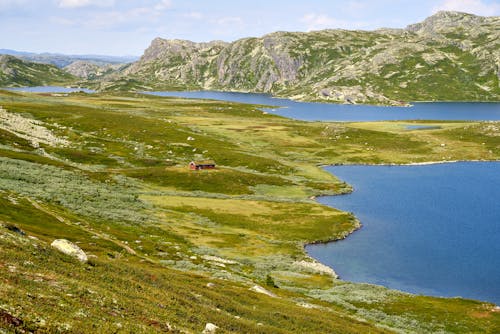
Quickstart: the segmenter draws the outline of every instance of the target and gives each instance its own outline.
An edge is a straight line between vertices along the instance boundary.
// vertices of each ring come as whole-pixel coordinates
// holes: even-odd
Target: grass
[[[342,238],[358,226],[352,215],[319,204],[308,197],[323,194],[338,194],[351,191],[350,187],[318,166],[333,163],[404,163],[435,160],[499,159],[498,122],[431,122],[440,129],[411,131],[405,129],[408,124],[431,124],[427,122],[307,123],[264,114],[256,106],[212,101],[194,101],[123,93],[73,94],[63,97],[0,91],[0,104],[9,111],[37,119],[56,136],[66,136],[71,144],[66,147],[43,146],[35,150],[28,141],[0,129],[0,265],[1,269],[0,311],[19,318],[24,324],[16,330],[47,332],[114,332],[126,330],[139,333],[170,331],[200,332],[207,322],[216,323],[221,333],[362,332],[497,332],[499,327],[499,315],[490,304],[477,301],[408,295],[380,287],[339,281],[326,274],[299,266],[296,261],[309,260],[303,250],[304,243]],[[76,243],[90,256],[89,264],[82,264],[51,249],[50,243],[57,238],[66,238]],[[186,166],[190,160],[214,159],[217,170],[192,172]],[[279,297],[273,298],[250,291],[255,283],[265,287]],[[26,232],[25,237],[7,229],[7,225],[14,225]]]
[[[198,218],[203,217],[203,221],[212,224],[197,224],[195,234],[186,234],[186,238],[191,239],[193,244],[204,245],[209,247],[216,243],[218,248],[222,248],[225,256],[242,258],[266,255],[271,255],[276,252],[277,244],[281,244],[280,248],[282,253],[301,256],[303,251],[296,244],[340,238],[348,231],[354,230],[357,224],[352,216],[327,207],[308,203],[281,203],[261,201],[169,196],[146,196],[142,198],[160,207],[181,212],[196,214]],[[175,222],[176,228],[196,228],[191,224],[186,226],[179,222]],[[213,233],[214,228],[225,233],[223,238],[216,238],[217,233]],[[232,234],[234,238],[227,238]],[[245,252],[240,251],[245,248]]]
[[[3,57],[0,61],[2,66],[2,70],[0,73],[0,87],[11,86],[28,86],[47,85],[52,84],[59,85],[72,83],[76,81],[76,77],[52,65],[24,61],[15,57],[3,55]]]
[[[216,193],[235,194],[249,194],[253,193],[251,187],[263,184],[275,186],[287,185],[291,182],[279,177],[262,175],[237,171],[225,168],[219,168],[212,170],[208,170],[190,171],[187,166],[180,167],[151,167],[147,168],[126,170],[124,174],[130,177],[136,178],[150,184],[186,191],[200,191]]]

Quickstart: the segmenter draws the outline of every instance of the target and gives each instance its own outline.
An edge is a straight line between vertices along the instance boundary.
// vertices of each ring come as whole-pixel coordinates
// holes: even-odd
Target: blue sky
[[[250,36],[260,36],[277,30],[296,31],[306,31],[329,28],[358,29],[370,30],[382,27],[404,27],[409,24],[418,22],[440,10],[457,10],[487,16],[500,15],[500,0],[439,0],[435,1],[351,0],[340,1],[332,0],[255,0],[251,1],[223,0],[147,0],[143,1],[121,0],[0,0],[0,48],[39,52],[55,52],[75,54],[140,55],[154,37],[187,39],[197,41],[223,40],[228,41]]]

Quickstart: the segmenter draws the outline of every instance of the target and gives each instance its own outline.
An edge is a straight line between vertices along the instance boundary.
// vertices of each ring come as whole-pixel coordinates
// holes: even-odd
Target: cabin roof
[[[211,160],[203,160],[201,161],[193,161],[191,162],[195,164],[196,165],[215,165],[215,161]]]

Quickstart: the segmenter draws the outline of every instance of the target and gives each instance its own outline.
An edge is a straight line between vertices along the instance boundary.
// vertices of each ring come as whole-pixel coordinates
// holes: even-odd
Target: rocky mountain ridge
[[[381,29],[373,31],[324,30],[305,33],[297,32],[275,32],[259,38],[244,38],[231,43],[216,41],[205,43],[155,38],[140,60],[118,73],[109,77],[101,84],[101,88],[112,87],[116,89],[128,88],[181,89],[208,89],[251,92],[261,92],[303,100],[362,103],[398,104],[402,101],[431,100],[477,100],[500,101],[500,17],[484,17],[458,12],[440,12],[419,23],[411,25],[404,29]]]

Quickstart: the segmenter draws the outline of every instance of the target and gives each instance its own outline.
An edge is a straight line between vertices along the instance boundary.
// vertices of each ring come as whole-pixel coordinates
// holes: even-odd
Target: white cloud
[[[500,15],[500,4],[497,2],[490,3],[486,3],[481,0],[445,0],[439,6],[434,7],[433,11],[436,12],[441,10],[450,11],[457,11],[475,14],[485,16],[491,16]]]
[[[310,13],[303,16],[299,21],[306,25],[306,30],[310,31],[314,30],[331,29],[339,28],[344,29],[361,29],[370,26],[369,22],[342,20],[336,19],[324,14]]]
[[[58,24],[70,26],[81,26],[92,29],[99,29],[108,28],[123,24],[150,24],[154,21],[156,21],[171,7],[172,3],[170,0],[161,0],[147,7],[136,7],[123,10],[116,10],[96,11],[85,17],[69,20],[63,17],[52,17],[51,21]],[[106,2],[106,0],[61,0],[74,3],[79,2],[81,6],[86,5],[84,6],[91,5],[90,2],[95,1],[95,2],[99,1],[101,4]]]
[[[106,7],[114,5],[114,0],[59,0],[58,3],[59,7],[64,8],[78,8],[82,7],[93,6]]]

